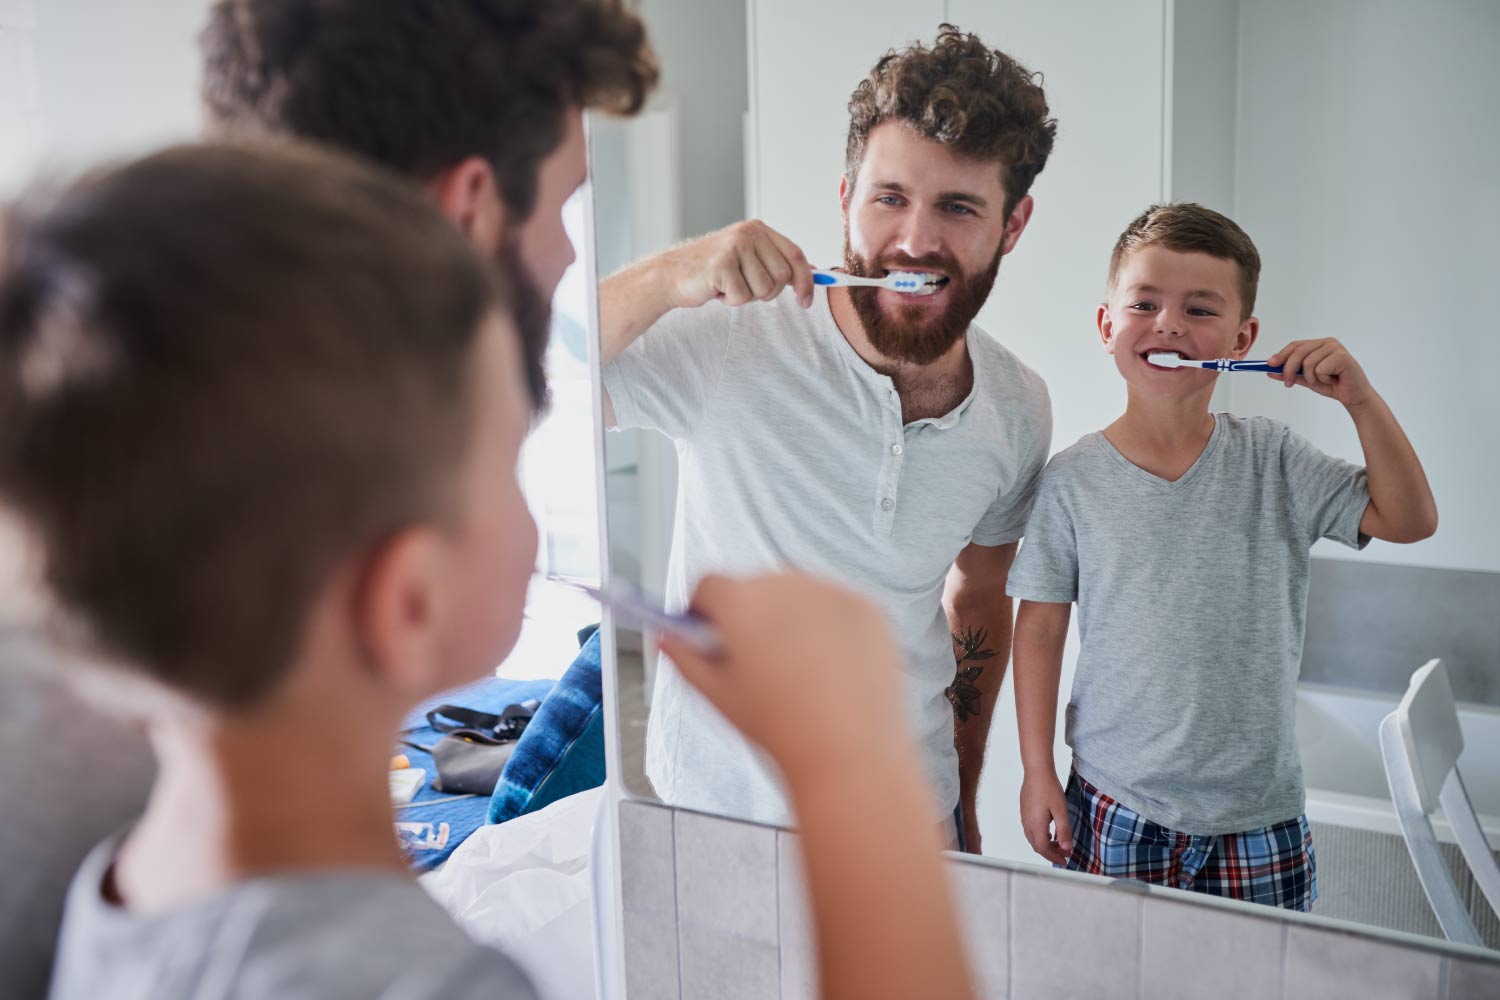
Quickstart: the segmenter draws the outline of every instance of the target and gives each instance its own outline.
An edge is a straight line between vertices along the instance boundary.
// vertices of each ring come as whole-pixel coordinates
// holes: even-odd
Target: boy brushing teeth
[[[1007,591],[1021,602],[1015,632],[1015,688],[1023,763],[1022,822],[1033,849],[1059,866],[1306,911],[1316,896],[1315,866],[1293,725],[1295,685],[1301,662],[1311,544],[1323,537],[1361,549],[1371,538],[1413,543],[1434,533],[1438,514],[1420,462],[1392,413],[1347,349],[1333,338],[1292,342],[1267,360],[1285,369],[1277,378],[1339,401],[1354,421],[1364,453],[1363,468],[1323,454],[1276,420],[1209,412],[1216,371],[1152,364],[1154,353],[1191,359],[1246,358],[1259,333],[1253,309],[1260,264],[1253,242],[1233,221],[1195,204],[1153,206],[1132,222],[1114,246],[1106,302],[1096,313],[1100,337],[1127,384],[1127,409],[1117,421],[1053,457],[1045,472]],[[1074,754],[1066,791],[1058,779],[1052,753],[1061,660],[1073,602],[1079,605],[1081,647],[1067,717],[1067,740]]]

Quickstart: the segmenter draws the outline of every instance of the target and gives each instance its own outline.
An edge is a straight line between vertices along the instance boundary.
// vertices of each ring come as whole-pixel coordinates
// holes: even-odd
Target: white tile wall
[[[1390,997],[1472,1000],[1500,998],[1500,959],[1387,940],[1353,927],[1343,929],[1296,916],[1242,911],[1238,906],[1084,876],[956,859],[950,869],[977,984],[985,1000],[1211,997],[1218,998]],[[636,802],[620,804],[626,981],[629,998],[803,1000],[816,994],[814,947],[796,837],[788,832]]]

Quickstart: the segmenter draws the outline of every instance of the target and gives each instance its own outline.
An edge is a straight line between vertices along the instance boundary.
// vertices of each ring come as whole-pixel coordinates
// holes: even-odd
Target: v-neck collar
[[[1224,425],[1223,414],[1213,412],[1214,426],[1209,439],[1197,458],[1184,474],[1175,480],[1168,480],[1145,470],[1128,459],[1112,444],[1102,430],[1093,435],[1097,446],[1135,478],[1163,492],[1171,492],[1184,488],[1192,483],[1207,466],[1220,445]]]

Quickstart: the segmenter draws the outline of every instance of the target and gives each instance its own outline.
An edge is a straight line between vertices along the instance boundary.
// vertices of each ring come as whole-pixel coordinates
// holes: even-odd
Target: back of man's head
[[[409,183],[346,158],[284,144],[276,148],[184,146],[84,179],[56,198],[25,201],[7,218],[0,254],[0,498],[39,542],[48,592],[100,651],[203,703],[226,709],[247,707],[272,690],[291,665],[312,603],[338,564],[400,529],[439,516],[469,441],[473,402],[469,364],[480,326],[497,304],[495,285],[463,240]]]
[[[567,110],[595,108],[629,114],[640,109],[658,74],[640,20],[614,0],[218,0],[203,31],[205,104],[218,126],[249,127],[316,140],[362,155],[423,181],[473,155],[492,164],[505,205],[522,220],[534,206],[539,164],[561,143]]]

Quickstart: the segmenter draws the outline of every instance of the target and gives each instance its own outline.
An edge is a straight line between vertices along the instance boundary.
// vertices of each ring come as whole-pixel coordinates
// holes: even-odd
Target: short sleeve
[[[666,314],[603,370],[603,383],[612,404],[618,429],[653,428],[676,440],[689,438],[699,425],[721,377],[734,324],[732,309],[713,301],[696,309],[677,309]]]
[[[1359,526],[1370,501],[1366,469],[1362,467],[1325,454],[1299,435],[1287,429],[1281,447],[1281,465],[1294,518],[1305,532],[1310,542],[1323,538],[1334,540],[1352,548],[1361,549],[1369,542],[1369,537],[1360,533]]]
[[[1062,486],[1063,475],[1055,459],[1042,474],[1025,531],[1025,537],[1007,578],[1008,596],[1025,600],[1059,603],[1076,602],[1079,588],[1076,533],[1072,517],[1064,501]]]
[[[998,494],[973,531],[971,540],[980,545],[997,546],[1011,543],[1022,537],[1032,510],[1038,486],[1051,447],[1052,417],[1049,395],[1043,385],[1032,408],[1041,418],[1027,430],[1028,438],[1020,443],[1021,458],[1018,475],[1008,489]]]

